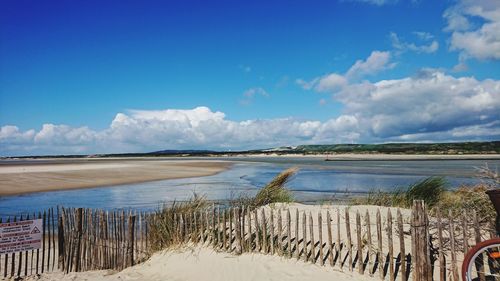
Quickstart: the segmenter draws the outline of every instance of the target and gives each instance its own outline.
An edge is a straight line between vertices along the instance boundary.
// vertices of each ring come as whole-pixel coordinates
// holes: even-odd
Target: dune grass
[[[150,240],[151,250],[154,252],[163,249],[179,246],[183,241],[176,229],[178,226],[178,219],[182,216],[187,223],[191,220],[186,220],[186,216],[199,211],[204,210],[209,206],[208,202],[205,197],[200,196],[195,193],[189,201],[180,203],[175,202],[171,205],[164,205],[156,211],[154,214],[150,215],[148,224],[149,228],[148,234]]]
[[[288,169],[287,169],[280,173],[261,189],[259,191],[256,195],[252,197],[245,195],[240,194],[240,195],[232,199],[230,203],[231,207],[248,207],[252,210],[269,204],[282,202],[283,203],[289,203],[294,201],[292,193],[286,188],[286,184],[292,179],[294,175],[298,172],[298,168],[293,167]]]
[[[191,223],[191,220],[186,218],[194,213],[198,213],[206,210],[210,205],[206,198],[195,193],[191,199],[185,202],[180,203],[176,202],[170,205],[163,205],[153,214],[149,216],[148,223],[149,229],[148,233],[151,245],[151,249],[153,252],[164,249],[181,246],[184,240],[179,235],[178,227],[179,219],[182,215],[185,224]],[[250,207],[252,210],[261,206],[273,203],[282,202],[292,202],[293,198],[292,194],[285,186],[298,170],[297,168],[291,168],[282,172],[267,184],[253,197],[248,197],[242,196],[229,202],[232,207]]]
[[[258,207],[266,205],[271,203],[284,202],[288,203],[293,201],[293,197],[291,193],[284,185],[297,173],[298,169],[294,167],[286,170],[282,172],[278,175],[270,182],[265,186],[252,198],[250,203],[253,208]]]
[[[394,206],[406,208],[411,207],[413,200],[424,200],[429,207],[434,206],[441,198],[446,190],[447,183],[443,177],[429,177],[405,187],[397,188],[394,192],[390,192],[371,190],[366,197],[359,197],[353,199],[352,203],[358,205],[363,204],[383,206]]]
[[[430,211],[431,216],[439,208],[442,213],[446,214],[451,211],[452,214],[458,215],[462,214],[464,210],[475,210],[478,216],[481,221],[493,221],[496,216],[496,212],[488,196],[485,192],[491,189],[500,188],[500,179],[498,171],[493,171],[487,165],[475,169],[478,171],[477,176],[482,182],[474,185],[463,185],[454,190],[449,190],[445,179],[441,177],[430,177],[415,183],[406,187],[399,188],[392,192],[386,192],[374,190],[370,191],[365,197],[353,198],[352,204],[359,205],[363,204],[394,207],[411,208],[413,200],[417,199],[424,200]]]

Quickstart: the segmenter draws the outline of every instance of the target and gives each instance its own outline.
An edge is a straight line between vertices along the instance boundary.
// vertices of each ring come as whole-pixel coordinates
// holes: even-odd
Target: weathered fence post
[[[64,241],[64,232],[63,217],[62,215],[58,217],[58,268],[64,270],[64,246],[65,248]]]
[[[289,208],[287,211],[287,241],[288,253],[288,257],[290,258],[292,257],[292,253],[291,236],[291,216]]]
[[[134,215],[129,215],[128,224],[128,240],[129,238],[127,252],[128,260],[128,264],[131,266],[135,265],[134,264],[134,255],[135,235],[135,226],[136,216]]]
[[[428,281],[432,280],[432,273],[430,268],[430,264],[427,264],[429,254],[428,249],[427,240],[428,242],[429,229],[424,201],[422,200],[414,200],[412,210],[412,225],[411,223],[412,230],[413,242],[412,251],[413,249],[412,257],[414,260],[415,269],[414,270],[414,276],[413,280],[418,281]]]
[[[330,265],[333,267],[333,242],[331,224],[331,216],[329,210],[327,212],[327,224],[328,242],[328,247],[329,253],[328,257]]]
[[[400,248],[400,261],[401,279],[402,281],[406,281],[407,280],[406,275],[406,253],[404,237],[403,221],[402,216],[400,209],[398,209],[397,212],[397,219],[398,229]],[[442,252],[441,247],[440,250]]]
[[[81,241],[82,235],[83,221],[82,216],[83,218],[83,209],[79,207],[76,211],[76,218],[77,236],[75,260],[74,261],[75,267],[75,271],[78,272],[80,271],[80,263],[81,256],[80,258],[81,252]]]
[[[451,210],[449,210],[449,214],[448,216],[449,222],[450,242],[450,246],[451,258],[452,266],[451,264],[453,280],[458,281],[459,279],[459,275],[457,265],[457,261],[455,244],[456,242],[455,235],[455,231],[453,214]]]
[[[351,231],[350,224],[349,209],[347,208],[345,208],[345,218],[346,228],[347,242],[348,252],[349,270],[352,271],[353,271],[353,265],[352,248]]]
[[[358,273],[360,274],[364,274],[363,261],[363,246],[361,234],[361,220],[359,210],[357,210],[356,213],[356,227],[357,247],[357,259]]]
[[[324,265],[324,261],[323,244],[323,240],[322,221],[322,216],[321,209],[318,213],[318,224],[319,242],[319,251],[320,265],[322,266]]]

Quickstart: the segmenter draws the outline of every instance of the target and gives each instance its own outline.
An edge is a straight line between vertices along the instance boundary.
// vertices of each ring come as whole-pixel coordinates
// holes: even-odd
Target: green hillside
[[[500,141],[494,141],[490,142],[471,142],[449,143],[398,143],[376,144],[346,144],[324,145],[300,145],[293,151],[305,153],[379,153],[410,154],[477,154],[496,154],[500,153]]]

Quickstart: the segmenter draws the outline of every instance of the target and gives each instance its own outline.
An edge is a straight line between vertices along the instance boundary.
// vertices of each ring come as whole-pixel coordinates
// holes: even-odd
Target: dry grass
[[[494,221],[496,214],[496,212],[488,196],[485,192],[490,188],[484,184],[479,184],[472,186],[460,186],[457,190],[444,192],[436,206],[446,215],[449,211],[456,215],[462,214],[464,210],[475,210],[481,222],[482,221]]]
[[[433,215],[438,207],[443,215],[451,212],[455,216],[461,215],[464,210],[475,210],[480,221],[494,221],[496,216],[496,212],[488,196],[485,192],[491,189],[500,188],[500,179],[498,171],[493,171],[486,165],[477,169],[477,178],[481,179],[481,183],[472,186],[464,185],[455,190],[450,190],[446,189],[446,181],[442,178],[431,177],[405,188],[398,189],[394,192],[387,192],[375,191],[369,192],[367,196],[353,199],[353,204],[364,204],[410,208],[413,200],[418,199],[424,200],[426,204],[430,209],[430,214]]]
[[[242,195],[232,200],[231,201],[231,205],[235,207],[250,207],[253,211],[253,209],[273,203],[283,202],[288,203],[293,202],[293,197],[291,193],[285,186],[293,177],[298,171],[299,168],[293,167],[283,171],[279,174],[258,192],[254,197],[250,197]]]
[[[165,205],[150,216],[148,221],[149,231],[148,233],[152,252],[154,252],[159,250],[178,246],[182,244],[183,240],[179,235],[179,231],[176,230],[179,226],[179,219],[182,215],[185,223],[190,223],[192,220],[186,220],[186,217],[196,212],[204,210],[208,207],[208,203],[206,199],[195,194],[194,194],[193,198],[187,202],[179,203],[174,202],[172,205],[168,206]]]
[[[375,191],[369,192],[366,197],[360,197],[352,199],[352,203],[356,205],[367,204],[367,205],[390,206],[407,208],[411,207],[413,200],[424,200],[429,207],[436,205],[440,201],[442,196],[446,189],[447,183],[442,177],[429,177],[406,187],[402,187],[393,192]]]

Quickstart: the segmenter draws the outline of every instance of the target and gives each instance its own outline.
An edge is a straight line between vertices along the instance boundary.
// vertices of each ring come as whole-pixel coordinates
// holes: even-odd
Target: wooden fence
[[[101,210],[83,209],[69,209],[61,208],[59,223],[60,238],[59,243],[61,249],[58,262],[61,269],[66,272],[108,269],[121,270],[143,260],[148,256],[148,236],[147,213],[135,213],[120,211],[106,212]]]
[[[255,209],[214,206],[190,213],[173,213],[169,223],[173,233],[170,237],[178,244],[189,243],[210,246],[217,250],[238,254],[249,252],[282,256],[343,270],[355,271],[382,280],[460,280],[459,273],[464,253],[473,245],[492,236],[491,222],[481,221],[473,211],[465,210],[459,214],[442,214],[435,209],[430,217],[422,201],[415,201],[412,211],[385,207],[373,208],[358,206],[339,208],[332,206],[314,207],[310,206],[301,210],[288,208],[284,205]],[[158,245],[152,245],[151,224],[160,224],[162,218],[154,213],[133,213],[121,211],[106,212],[101,210],[59,208],[57,219],[57,234],[53,210],[43,215],[45,235],[43,249],[28,253],[2,257],[4,276],[27,275],[59,269],[65,272],[104,269],[120,270],[146,259]],[[55,262],[56,248],[58,257]]]

